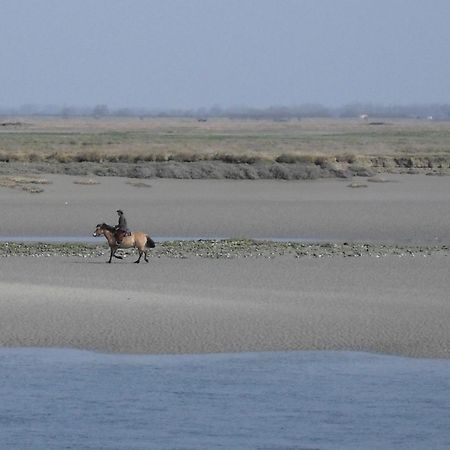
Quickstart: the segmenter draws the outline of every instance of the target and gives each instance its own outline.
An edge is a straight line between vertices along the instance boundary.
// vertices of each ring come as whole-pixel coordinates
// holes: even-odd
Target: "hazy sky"
[[[450,0],[95,0],[0,0],[0,107],[16,107],[23,104],[81,106],[106,104],[112,107],[179,108],[209,107],[216,104],[225,107],[242,105],[258,107],[320,103],[326,106],[339,106],[357,101],[381,104],[450,103]]]

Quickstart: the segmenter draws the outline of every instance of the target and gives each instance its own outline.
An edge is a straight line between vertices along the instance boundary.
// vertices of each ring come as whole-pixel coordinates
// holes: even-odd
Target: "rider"
[[[124,238],[128,233],[128,231],[127,222],[124,214],[122,210],[117,210],[117,211],[119,218],[118,225],[116,225],[115,237],[117,244],[121,244],[121,243]]]

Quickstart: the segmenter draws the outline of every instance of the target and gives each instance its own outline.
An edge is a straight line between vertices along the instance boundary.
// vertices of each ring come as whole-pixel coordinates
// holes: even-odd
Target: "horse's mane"
[[[98,224],[97,227],[100,228],[105,229],[111,232],[113,232],[115,231],[115,227],[107,224],[105,223],[101,223],[103,224]]]

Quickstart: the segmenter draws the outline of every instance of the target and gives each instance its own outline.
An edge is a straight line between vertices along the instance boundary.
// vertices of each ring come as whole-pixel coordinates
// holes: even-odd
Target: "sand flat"
[[[116,208],[125,210],[130,228],[143,230],[155,237],[210,237],[299,238],[314,240],[368,241],[406,243],[450,243],[450,177],[437,177],[421,175],[396,175],[386,176],[390,183],[369,183],[369,188],[353,189],[348,187],[349,180],[328,179],[311,181],[205,180],[182,180],[156,179],[146,180],[151,188],[137,188],[127,183],[128,179],[111,177],[93,177],[99,185],[78,185],[73,183],[80,177],[56,175],[45,175],[52,184],[44,186],[44,193],[34,194],[0,187],[0,205],[2,209],[0,236],[90,236],[96,224],[102,222],[117,223]]]
[[[308,349],[359,350],[414,356],[450,358],[450,303],[447,282],[450,257],[438,253],[430,255],[425,253],[418,256],[304,257],[298,259],[293,256],[207,259],[194,256],[183,258],[151,258],[149,264],[132,265],[133,257],[106,265],[107,255],[89,258],[56,256],[47,257],[15,256],[0,258],[0,346],[68,347],[130,353],[186,353]],[[350,189],[343,180],[319,180],[311,182],[181,180],[150,180],[151,188],[135,188],[119,178],[100,178],[97,185],[73,184],[74,176],[49,176],[51,183],[38,195],[6,188],[0,189],[0,205],[3,211],[0,234],[4,236],[90,236],[96,223],[117,221],[116,208],[124,208],[132,229],[140,228],[154,236],[212,236],[302,238],[405,243],[445,244],[450,242],[450,177],[393,176],[390,183],[371,183],[366,189]]]
[[[208,260],[194,257],[178,260],[164,257],[138,266],[128,260],[108,265],[103,257],[85,259],[53,256],[45,258],[13,257],[0,259],[0,346],[43,346],[81,348],[112,352],[141,353],[186,353],[285,350],[360,350],[420,357],[450,358],[450,304],[445,280],[448,273],[448,257],[437,256],[400,258],[396,256],[348,258],[334,257],[325,259],[280,257],[269,259]]]

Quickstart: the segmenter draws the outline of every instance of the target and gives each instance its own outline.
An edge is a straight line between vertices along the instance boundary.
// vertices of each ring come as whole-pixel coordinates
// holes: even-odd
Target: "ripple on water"
[[[0,397],[0,440],[13,448],[59,449],[64,448],[194,448],[199,449],[224,448],[346,448],[449,449],[448,414],[450,407],[450,361],[416,359],[348,352],[308,352],[165,356],[108,355],[80,351],[35,349],[2,349],[0,353]]]

